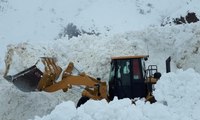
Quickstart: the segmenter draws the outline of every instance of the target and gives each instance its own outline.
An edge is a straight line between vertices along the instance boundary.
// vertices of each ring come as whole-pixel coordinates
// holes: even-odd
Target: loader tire
[[[77,104],[76,108],[80,107],[81,105],[87,102],[90,98],[86,97],[87,96],[82,96],[79,100]]]

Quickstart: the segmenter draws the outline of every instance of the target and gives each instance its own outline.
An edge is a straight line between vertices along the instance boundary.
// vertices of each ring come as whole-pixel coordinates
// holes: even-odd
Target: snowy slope
[[[34,119],[38,120],[43,119],[82,119],[142,119],[178,119],[183,118],[186,120],[198,119],[197,113],[200,111],[199,102],[200,96],[194,94],[199,92],[199,83],[198,81],[200,69],[199,57],[200,37],[200,23],[188,24],[184,25],[160,27],[162,22],[179,16],[181,15],[185,16],[188,11],[195,12],[199,18],[200,14],[198,7],[200,3],[198,0],[167,0],[169,1],[161,0],[159,2],[152,0],[79,0],[58,0],[60,1],[46,0],[31,1],[23,0],[0,0],[0,45],[1,49],[0,60],[0,71],[1,75],[0,80],[0,119],[6,120],[15,119],[19,120]],[[34,64],[41,56],[52,56],[58,58],[58,64],[64,68],[72,60],[75,64],[81,66],[84,71],[89,74],[96,77],[100,77],[104,80],[108,80],[109,65],[111,56],[150,54],[149,64],[157,64],[160,72],[165,73],[165,67],[164,62],[168,56],[172,56],[172,67],[173,73],[168,74],[164,74],[156,87],[155,95],[158,100],[163,101],[167,101],[168,106],[158,103],[151,105],[142,101],[138,101],[137,105],[130,105],[130,100],[126,99],[122,100],[116,100],[110,103],[104,101],[90,101],[83,106],[76,110],[75,105],[81,94],[79,87],[76,87],[66,93],[60,91],[53,93],[25,93],[18,90],[13,86],[2,78],[4,71],[4,59],[6,55],[7,48],[14,50],[13,63],[9,74],[14,74]],[[89,31],[94,30],[102,34],[98,36],[85,34],[68,40],[68,36],[60,39],[55,39],[65,26],[71,22],[80,28]],[[186,70],[187,71],[175,70],[178,68]]]
[[[50,40],[55,39],[63,27],[64,27],[69,23],[73,23],[79,27],[87,31],[92,30],[91,29],[104,34],[109,31],[107,34],[115,33],[119,33],[127,31],[131,31],[145,28],[149,26],[158,26],[168,17],[178,17],[181,15],[185,16],[189,12],[196,12],[198,16],[200,16],[198,6],[200,1],[196,0],[175,0],[177,1],[169,0],[170,1],[160,0],[159,2],[152,0],[106,0],[108,1],[100,0],[67,0],[69,1],[63,0],[56,1],[52,0],[41,0],[35,1],[19,0],[1,0],[2,11],[0,13],[0,29],[0,38],[5,41],[7,40],[12,41],[39,41]],[[8,1],[6,2],[2,2],[3,1]]]

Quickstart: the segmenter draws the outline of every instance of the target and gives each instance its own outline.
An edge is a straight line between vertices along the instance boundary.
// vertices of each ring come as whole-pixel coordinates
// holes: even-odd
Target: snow
[[[171,119],[175,120],[180,119],[190,120],[194,120],[199,118],[200,102],[199,104],[200,95],[198,95],[200,82],[199,80],[200,74],[196,72],[192,68],[185,71],[181,70],[178,70],[175,72],[164,74],[156,85],[156,91],[154,92],[158,102],[153,104],[145,103],[144,100],[138,100],[134,105],[130,99],[121,99],[119,100],[116,98],[112,101],[108,103],[106,100],[97,101],[93,100],[90,100],[83,105],[76,109],[74,102],[68,101],[63,102],[56,106],[54,110],[49,114],[42,117],[36,116],[34,120],[49,120],[53,119],[66,120],[109,120],[107,119],[114,120],[124,120],[122,119],[131,120],[158,120],[162,119],[167,120]]]
[[[200,23],[167,26],[161,27],[162,22],[166,21],[168,17],[176,17],[185,16],[188,11],[195,12],[200,19],[200,13],[198,6],[200,2],[197,0],[162,0],[158,1],[150,0],[69,0],[58,0],[60,1],[46,0],[31,1],[23,0],[0,0],[0,45],[1,49],[0,60],[0,119],[5,120],[25,120],[29,119],[36,120],[53,120],[57,119],[64,120],[77,120],[81,119],[90,120],[102,120],[106,119],[113,120],[133,119],[140,120],[151,120],[170,119],[175,120],[179,119],[188,120],[195,120],[199,119],[198,114],[200,110],[199,80],[200,76],[199,50],[200,44]],[[98,101],[91,100],[77,109],[75,107],[77,102],[81,95],[81,87],[75,86],[67,92],[58,91],[53,93],[39,92],[35,92],[27,93],[20,91],[2,77],[5,69],[4,61],[7,49],[12,49],[14,52],[13,60],[9,74],[12,75],[33,65],[43,56],[56,57],[60,66],[64,69],[71,60],[85,72],[91,76],[100,77],[107,82],[109,77],[110,59],[113,56],[136,55],[145,55],[149,53],[150,57],[147,64],[156,64],[162,74],[161,78],[158,82],[155,87],[154,95],[159,102],[153,104],[145,103],[143,99],[137,101],[136,104],[132,104],[130,99],[115,99],[109,103],[104,100]],[[59,33],[67,24],[72,22],[80,28],[88,31],[93,30],[102,34],[98,36],[84,34],[78,37],[74,37],[69,40],[67,36],[62,38],[57,38]],[[165,73],[165,61],[169,55],[173,58],[171,65],[172,69],[172,73]],[[40,60],[38,67],[43,68]]]

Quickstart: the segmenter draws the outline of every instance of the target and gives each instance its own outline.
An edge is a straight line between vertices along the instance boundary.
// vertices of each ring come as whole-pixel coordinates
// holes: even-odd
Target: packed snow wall
[[[70,61],[72,61],[88,74],[95,77],[101,77],[102,79],[107,81],[109,76],[110,58],[112,56],[130,55],[149,54],[150,56],[148,64],[157,64],[160,72],[165,73],[165,61],[168,56],[172,56],[172,70],[174,71],[178,68],[186,69],[189,68],[194,68],[198,72],[200,72],[199,64],[200,64],[197,60],[199,59],[199,40],[200,30],[198,29],[200,26],[197,22],[196,24],[171,27],[149,28],[143,31],[138,31],[121,34],[117,34],[113,36],[91,36],[85,35],[73,38],[69,40],[65,38],[53,41],[49,41],[47,45],[46,42],[34,43],[29,42],[9,45],[8,48],[14,50],[13,62],[11,66],[11,70],[9,74],[13,74],[31,66],[42,56],[56,57],[59,65],[64,69]],[[32,118],[36,115],[44,115],[48,113],[58,104],[63,101],[71,100],[77,102],[79,98],[81,93],[80,89],[76,87],[70,91],[66,93],[59,91],[55,93],[24,93],[18,90],[13,86],[9,83],[5,81],[2,77],[0,81],[1,83],[1,94],[0,92],[1,100],[0,98],[1,104],[0,115],[4,120],[8,119],[19,118],[23,119]],[[3,74],[4,69],[1,67],[1,74]],[[40,67],[43,65],[39,65]],[[23,109],[27,108],[27,110]]]

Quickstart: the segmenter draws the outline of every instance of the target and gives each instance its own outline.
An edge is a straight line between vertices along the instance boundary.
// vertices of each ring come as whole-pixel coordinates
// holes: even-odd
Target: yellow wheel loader
[[[110,77],[108,82],[103,81],[99,78],[95,78],[90,76],[83,72],[80,72],[75,68],[73,63],[71,61],[65,70],[63,70],[56,64],[56,60],[54,58],[42,57],[41,60],[45,67],[44,73],[35,65],[15,75],[7,75],[10,66],[10,62],[6,62],[6,71],[4,75],[4,78],[15,85],[19,90],[26,92],[34,92],[32,91],[39,92],[39,91],[54,92],[62,89],[65,93],[69,89],[74,85],[78,85],[85,86],[85,88],[82,93],[82,96],[78,102],[77,107],[78,107],[82,104],[84,104],[87,100],[92,99],[97,100],[106,99],[109,103],[116,95],[119,99],[126,98],[134,99],[135,98],[144,98],[151,103],[156,102],[156,101],[153,95],[153,90],[152,86],[158,81],[162,74],[157,71],[157,65],[149,65],[147,70],[145,66],[145,62],[148,58],[147,54],[146,56],[132,56],[112,57],[111,62]],[[73,73],[76,71],[76,74]]]

